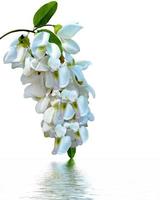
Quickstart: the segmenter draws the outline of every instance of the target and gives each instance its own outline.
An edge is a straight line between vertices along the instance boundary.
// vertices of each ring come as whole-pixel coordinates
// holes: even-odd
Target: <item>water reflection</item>
[[[51,164],[47,172],[43,175],[38,182],[38,187],[37,191],[35,191],[33,197],[32,195],[31,199],[50,200],[71,200],[82,199],[89,200],[93,199],[92,195],[91,186],[87,180],[86,176],[81,171],[77,169],[75,162],[71,160],[66,163],[51,163]]]

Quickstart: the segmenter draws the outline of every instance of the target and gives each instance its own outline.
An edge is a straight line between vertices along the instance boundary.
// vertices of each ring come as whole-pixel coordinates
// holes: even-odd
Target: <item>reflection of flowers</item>
[[[37,101],[36,107],[36,111],[43,114],[43,119],[41,125],[45,136],[48,137],[55,138],[55,144],[52,153],[55,154],[59,154],[67,152],[70,147],[74,148],[79,145],[83,144],[88,138],[88,132],[87,127],[88,121],[93,121],[94,117],[90,110],[88,98],[90,92],[94,98],[95,93],[92,87],[87,82],[82,71],[87,69],[90,64],[90,61],[76,61],[71,55],[78,53],[80,49],[77,43],[73,39],[73,37],[82,27],[77,24],[72,24],[62,27],[57,32],[57,36],[61,42],[62,46],[62,50],[57,44],[50,42],[50,33],[43,31],[36,34],[32,42],[30,42],[28,36],[22,36],[17,40],[12,43],[10,48],[4,58],[4,63],[12,63],[12,68],[20,67],[24,70],[21,79],[22,83],[26,86],[24,93],[24,98],[32,98]]]
[[[64,164],[60,163],[52,163],[49,169],[44,176],[39,179],[41,180],[38,180],[38,187],[37,189],[30,198],[41,199],[45,199],[49,200],[56,199],[92,199],[91,195],[89,192],[90,188],[90,184],[89,184],[87,179],[80,170],[78,170],[74,163],[68,163]]]

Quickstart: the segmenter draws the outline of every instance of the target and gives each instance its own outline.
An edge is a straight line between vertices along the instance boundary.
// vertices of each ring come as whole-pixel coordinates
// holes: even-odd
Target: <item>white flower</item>
[[[61,28],[57,33],[57,35],[60,39],[62,43],[62,48],[55,44],[50,42],[50,33],[45,31],[36,33],[31,45],[30,44],[28,37],[23,35],[12,43],[9,50],[4,57],[4,63],[12,63],[12,68],[19,67],[23,67],[23,73],[21,77],[22,84],[27,85],[24,91],[24,97],[27,98],[32,97],[36,102],[35,111],[44,115],[41,123],[41,127],[45,137],[55,138],[54,148],[52,152],[54,154],[59,154],[66,153],[70,147],[76,147],[85,143],[88,138],[88,131],[87,129],[88,121],[93,121],[94,117],[90,110],[88,98],[90,92],[94,98],[95,96],[94,89],[88,84],[83,74],[83,70],[86,70],[91,63],[85,60],[79,61],[74,61],[73,55],[80,51],[78,44],[72,39],[82,27],[77,24],[70,24]]]
[[[77,147],[77,145],[82,145],[84,143],[88,140],[88,131],[86,127],[82,126],[82,128],[81,126],[79,130],[76,134],[75,132],[75,141],[73,143],[75,142]]]
[[[78,131],[79,129],[79,123],[77,122],[69,122],[71,123],[65,122],[64,124],[64,128],[65,126],[68,130],[68,128],[72,130],[74,133]]]
[[[86,127],[85,126],[81,126],[77,131],[71,134],[72,140],[72,147],[77,147],[75,146],[81,145],[87,141],[88,139],[88,131]]]
[[[26,56],[27,56],[27,48],[26,48],[21,45],[19,45],[19,40],[17,39],[11,43],[10,48],[6,54],[5,55],[3,60],[5,64],[11,63],[12,64],[12,68],[16,68],[19,67],[23,68],[24,61]]]
[[[48,106],[50,102],[50,98],[47,96],[39,100],[37,104],[36,103],[36,108],[35,108],[37,113],[44,113],[48,107]]]
[[[49,107],[45,112],[43,118],[44,121],[49,124],[52,123],[53,119],[53,116],[55,111],[53,107]]]
[[[72,145],[71,138],[70,136],[65,136],[61,138],[56,138],[55,141],[54,148],[52,152],[52,154],[61,154],[66,153],[71,146]]]
[[[79,137],[79,141],[78,139],[80,145],[81,144],[82,144],[88,140],[88,131],[86,127],[82,126],[81,128],[80,126],[78,137]]]
[[[48,88],[54,88],[52,89],[57,90],[63,88],[64,88],[69,84],[71,76],[70,77],[70,72],[67,66],[65,65],[61,65],[61,67],[57,68],[59,69],[53,72],[46,72],[45,75],[45,86]]]
[[[63,27],[59,30],[57,34],[60,38],[62,41],[62,45],[65,51],[70,54],[75,54],[79,52],[80,50],[80,49],[77,43],[73,40],[72,41],[72,37],[82,28],[80,25],[76,24],[70,24],[68,25],[67,25]]]
[[[43,119],[46,123],[55,125],[56,126],[58,124],[62,124],[64,122],[63,115],[63,108],[60,103],[57,103],[57,104],[48,108],[47,109],[44,113]]]
[[[31,97],[32,98],[41,98],[45,96],[47,91],[44,84],[44,79],[43,74],[37,74],[36,73],[32,74],[32,75],[28,77],[29,76],[22,75],[21,80],[23,85],[24,84],[29,84],[25,89],[24,93],[24,97],[27,98]]]
[[[47,32],[41,32],[37,34],[34,39],[31,46],[31,50],[34,57],[34,59],[32,59],[32,68],[37,71],[55,71],[60,65],[60,60],[61,52],[59,48],[56,44],[52,43],[49,42],[49,40],[50,34]]]
[[[56,125],[55,130],[56,136],[57,138],[61,138],[61,137],[65,136],[66,132],[67,129],[63,126],[61,124],[57,124],[59,125]]]
[[[66,153],[71,146],[71,137],[66,135],[67,130],[66,127],[65,127],[60,124],[58,124],[55,128],[55,143],[54,148],[52,152],[53,154],[57,154]]]
[[[62,100],[66,101],[75,102],[77,100],[78,96],[78,92],[76,90],[72,90],[64,89],[61,93]]]
[[[82,117],[80,117],[79,122],[79,123],[81,126],[86,125],[87,125],[88,121],[94,121],[95,118],[94,117],[93,112],[92,114],[89,108],[89,112],[87,113],[88,114]]]
[[[72,75],[75,87],[77,87],[80,94],[86,96],[88,96],[88,93],[92,93],[91,94],[95,99],[95,92],[94,90],[87,82],[82,71],[88,68],[88,66],[92,63],[88,61],[82,61],[76,62],[74,63],[73,59],[71,63],[68,67],[71,72],[71,76]]]
[[[78,98],[78,95],[76,91],[74,90],[65,90],[61,93],[62,97],[62,100],[67,100],[67,104],[64,112],[64,118],[65,120],[69,120],[72,119],[75,114],[78,118],[83,117],[89,112],[88,101],[86,97],[84,96],[79,96]]]

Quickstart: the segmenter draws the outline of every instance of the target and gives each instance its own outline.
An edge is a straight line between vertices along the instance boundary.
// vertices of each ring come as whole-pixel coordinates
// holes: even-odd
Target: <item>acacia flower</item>
[[[33,20],[34,26],[34,30],[20,29],[9,32],[3,36],[1,38],[13,32],[23,31],[27,31],[28,35],[22,35],[12,42],[8,51],[4,57],[4,63],[11,63],[13,68],[17,67],[22,68],[22,73],[21,80],[22,84],[26,86],[24,90],[24,98],[31,98],[36,101],[35,110],[43,116],[41,124],[42,131],[45,137],[54,138],[54,146],[52,154],[62,154],[67,152],[70,158],[74,157],[76,147],[86,142],[88,138],[88,132],[87,127],[89,121],[93,121],[94,117],[89,106],[89,92],[95,98],[95,91],[88,83],[84,75],[84,70],[86,70],[91,63],[87,60],[77,61],[73,56],[80,51],[80,47],[72,38],[83,28],[78,24],[69,24],[64,26],[47,24],[50,19],[57,9],[57,2],[52,1],[44,5],[35,13]],[[32,40],[29,39],[29,33],[35,34]],[[50,26],[52,29],[43,29],[44,26]]]
[[[79,52],[80,51],[80,47],[79,46],[72,38],[82,27],[80,25],[76,24],[70,24],[68,25],[67,25],[63,27],[59,30],[57,34],[60,38],[62,42],[62,44],[64,51],[70,54],[75,54]]]

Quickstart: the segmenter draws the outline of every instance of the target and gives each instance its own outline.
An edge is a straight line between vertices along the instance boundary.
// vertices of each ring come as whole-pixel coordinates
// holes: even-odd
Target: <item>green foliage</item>
[[[57,8],[58,5],[56,1],[52,1],[42,6],[35,14],[33,20],[34,27],[41,27],[46,25],[54,14],[56,12]]]
[[[71,148],[73,147],[69,148],[68,152],[67,150],[68,156],[72,159],[73,159],[76,153],[76,148]]]

